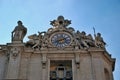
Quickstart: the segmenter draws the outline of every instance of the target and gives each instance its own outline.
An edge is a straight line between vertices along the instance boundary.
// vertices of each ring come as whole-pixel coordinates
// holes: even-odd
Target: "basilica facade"
[[[69,27],[70,23],[71,25],[71,20],[66,19],[62,16],[58,16],[58,18],[52,21],[50,21],[51,28],[50,28],[46,31],[42,31],[28,36],[29,40],[25,42],[22,41],[27,33],[27,29],[22,23],[22,21],[18,21],[18,24],[12,32],[11,43],[7,43],[4,45],[0,45],[0,79],[13,80],[114,80],[113,75],[113,73],[115,65],[115,58],[112,58],[110,53],[109,55],[105,47],[106,44],[102,37],[100,33],[96,33],[94,28],[94,37],[90,34],[86,34],[86,32],[77,30],[77,32],[73,27]]]

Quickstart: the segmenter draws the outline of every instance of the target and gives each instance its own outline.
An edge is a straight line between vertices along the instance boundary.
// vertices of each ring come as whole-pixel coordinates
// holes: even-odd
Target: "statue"
[[[104,48],[106,44],[101,36],[101,34],[99,33],[97,33],[97,37],[95,34],[95,44],[97,47]]]
[[[31,46],[33,49],[37,47],[40,48],[41,44],[40,46],[41,42],[41,40],[39,40],[43,37],[42,36],[35,34],[28,36],[29,40],[30,39],[26,44],[26,46]]]
[[[87,37],[85,32],[83,30],[80,35],[81,39],[81,44],[83,48],[89,48],[89,47],[86,41]]]
[[[89,34],[86,36],[86,40],[85,41],[89,47],[95,47],[95,40],[94,42],[93,38],[91,34]]]
[[[81,45],[81,41],[80,34],[82,34],[78,31],[77,31],[74,36],[75,38],[74,43],[75,41],[75,49],[79,49],[82,48]]]
[[[47,41],[45,40],[44,39],[45,34],[46,36],[46,32],[44,31],[42,32],[38,32],[38,36],[37,34],[34,34],[27,37],[30,39],[26,44],[26,46],[29,46],[33,48],[33,49],[37,49],[35,48],[39,49],[43,46],[44,45],[42,45],[44,41]]]
[[[16,22],[18,23],[18,27],[17,25],[14,30],[12,32],[12,41],[22,41],[27,32],[27,28],[26,28],[23,26],[21,21]]]
[[[106,43],[104,42],[103,38],[102,38],[100,33],[96,33],[98,34],[96,36],[95,28],[93,26],[95,40],[95,46],[101,48],[105,48]]]

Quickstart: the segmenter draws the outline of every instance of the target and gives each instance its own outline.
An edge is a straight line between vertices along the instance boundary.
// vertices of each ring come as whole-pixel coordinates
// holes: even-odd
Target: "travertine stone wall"
[[[104,80],[104,74],[103,76],[104,72],[104,66],[102,58],[102,53],[98,52],[92,52],[91,54],[92,60],[92,64],[93,74],[93,78],[96,80],[102,80],[100,79]]]
[[[91,57],[90,54],[86,53],[82,54],[80,56],[80,69],[79,72],[80,74],[79,77],[80,75],[79,79],[84,80],[93,80],[93,76],[92,67]]]
[[[8,54],[9,54],[9,59],[6,73],[6,79],[18,79],[19,75],[19,71],[21,58],[22,48],[21,46],[16,46],[12,45],[14,46],[10,46]]]
[[[43,79],[42,78],[42,68],[41,59],[41,55],[39,54],[31,54],[30,56],[30,60],[28,64],[29,65],[28,68],[28,72],[27,76],[28,74],[28,79],[31,80],[36,80],[34,79],[39,80]]]
[[[1,52],[0,50],[0,79],[3,79],[4,78],[7,65],[8,61],[7,63],[8,59],[7,56],[6,58],[7,54],[6,52]]]
[[[19,79],[27,79],[28,77],[28,75],[29,71],[28,73],[29,69],[29,65],[31,53],[22,53],[21,58],[20,66]]]
[[[61,50],[63,51],[57,50],[43,51],[27,49],[22,46],[18,46],[17,48],[19,49],[16,49],[16,46],[10,46],[9,45],[8,52],[4,51],[0,51],[0,79],[20,79],[37,80],[50,80],[50,61],[53,60],[71,60],[72,64],[72,72],[73,80],[108,80],[113,80],[113,73],[112,73],[114,69],[114,62],[115,60],[111,58],[109,54],[103,50],[94,50],[92,49],[88,51],[82,50],[78,50],[74,51],[70,50]],[[18,55],[13,55],[13,53],[18,53]],[[5,55],[8,53],[9,53],[9,55]]]
[[[103,39],[101,35],[101,33],[95,33],[95,28],[93,28],[94,32],[94,39],[91,34],[86,34],[86,32],[84,31],[78,31],[80,30],[75,31],[75,29],[68,26],[71,24],[71,20],[66,19],[62,16],[58,16],[58,18],[52,21],[50,21],[51,28],[50,28],[46,31],[38,32],[37,34],[33,34],[28,36],[29,40],[28,41],[24,43],[23,40],[27,32],[27,28],[26,28],[22,25],[22,21],[18,21],[18,24],[12,32],[11,39],[11,43],[7,43],[6,45],[0,45],[0,79],[7,79],[16,80],[20,79],[27,80],[50,80],[51,77],[53,79],[53,76],[50,75],[50,69],[51,73],[55,73],[55,77],[54,78],[68,78],[74,80],[113,80],[113,73],[115,65],[115,59],[111,57],[111,55],[107,52],[105,47],[106,43]],[[57,60],[57,61],[54,65],[50,66],[55,60]],[[70,76],[65,75],[68,73]],[[52,60],[54,61],[52,63],[51,59]],[[55,67],[52,70],[51,68]],[[70,64],[65,64],[67,63],[67,62]],[[67,60],[64,62],[62,61]],[[61,71],[57,70],[60,69]],[[57,63],[59,63],[59,64],[55,64]]]

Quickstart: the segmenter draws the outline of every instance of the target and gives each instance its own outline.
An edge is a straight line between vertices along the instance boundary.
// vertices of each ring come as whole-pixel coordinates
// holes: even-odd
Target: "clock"
[[[54,34],[51,36],[51,43],[56,47],[62,48],[63,47],[70,45],[71,41],[71,35],[69,33],[63,32],[58,32]]]

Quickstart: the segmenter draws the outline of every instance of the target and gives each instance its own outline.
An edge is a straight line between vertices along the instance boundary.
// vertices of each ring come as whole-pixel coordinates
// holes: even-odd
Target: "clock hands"
[[[64,43],[65,41],[65,39],[63,38],[61,38],[59,39],[58,40],[59,43]]]
[[[69,34],[65,33],[59,33],[57,34],[56,34],[51,37],[51,41],[54,46],[62,48],[63,47],[68,46],[71,42],[71,36],[70,38]]]

